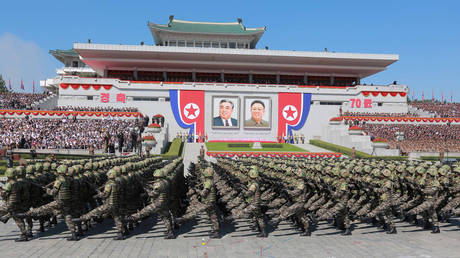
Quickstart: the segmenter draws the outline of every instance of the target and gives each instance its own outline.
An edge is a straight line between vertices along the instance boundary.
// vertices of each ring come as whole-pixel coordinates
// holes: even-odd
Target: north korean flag
[[[278,138],[284,136],[289,136],[293,134],[292,130],[300,130],[305,123],[309,113],[311,100],[311,93],[278,93]]]
[[[204,91],[184,90],[170,90],[170,101],[172,110],[176,121],[180,127],[185,129],[189,129],[189,134],[199,134],[204,135],[204,117],[205,113],[204,104]]]

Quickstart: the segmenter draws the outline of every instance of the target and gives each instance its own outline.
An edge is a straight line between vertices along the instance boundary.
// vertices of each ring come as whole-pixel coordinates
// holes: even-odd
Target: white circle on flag
[[[298,112],[295,106],[291,105],[286,105],[283,109],[282,113],[285,120],[290,121],[292,121],[296,119],[298,115]]]
[[[193,103],[190,103],[186,104],[183,111],[185,115],[186,118],[190,119],[194,119],[198,117],[200,113],[200,109],[197,104]]]

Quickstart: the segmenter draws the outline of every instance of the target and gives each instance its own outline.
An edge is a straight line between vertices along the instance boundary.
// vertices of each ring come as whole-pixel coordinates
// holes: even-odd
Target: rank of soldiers
[[[276,228],[281,221],[289,221],[301,231],[301,236],[310,236],[319,221],[326,220],[343,231],[342,235],[352,235],[353,221],[360,220],[385,229],[388,234],[397,234],[394,218],[413,223],[418,223],[433,233],[440,233],[439,220],[449,222],[450,217],[460,215],[460,163],[446,164],[423,161],[395,161],[356,159],[346,159],[244,158],[218,158],[216,163],[210,163],[199,156],[199,162],[190,166],[188,175],[185,179],[182,158],[164,160],[159,157],[141,158],[137,156],[120,158],[103,158],[83,160],[65,160],[61,162],[37,162],[7,169],[5,175],[8,179],[1,189],[0,220],[5,223],[12,217],[22,234],[16,241],[27,241],[32,238],[33,220],[39,220],[40,232],[57,223],[57,216],[62,217],[70,233],[69,241],[75,241],[98,222],[110,217],[114,220],[117,231],[116,240],[123,240],[139,222],[155,214],[162,220],[166,227],[165,238],[170,239],[175,237],[174,229],[187,221],[195,219],[205,213],[211,222],[210,238],[220,238],[220,224],[239,219],[248,219],[251,223],[251,227],[261,237],[267,237],[267,222]]]

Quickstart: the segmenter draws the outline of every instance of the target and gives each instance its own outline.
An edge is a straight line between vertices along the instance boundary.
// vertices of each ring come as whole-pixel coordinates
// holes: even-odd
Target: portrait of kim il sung
[[[213,109],[212,128],[239,128],[239,97],[213,96]]]
[[[251,97],[246,97],[244,101],[245,105],[245,115],[244,128],[265,129],[269,129],[270,127],[271,106],[270,99],[268,98],[259,97],[255,98]]]

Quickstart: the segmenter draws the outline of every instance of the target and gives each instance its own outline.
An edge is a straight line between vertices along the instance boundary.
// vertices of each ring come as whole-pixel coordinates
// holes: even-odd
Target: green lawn
[[[232,144],[240,144],[242,143],[220,142],[207,142],[206,144],[208,152],[209,151],[250,151],[263,152],[267,151],[280,152],[308,152],[308,150],[303,149],[293,145],[285,143],[268,143],[266,144],[262,143],[262,149],[252,149],[253,143],[248,143],[250,147],[230,147],[227,145]],[[266,147],[268,145],[271,147]],[[276,146],[278,147],[273,147]]]

